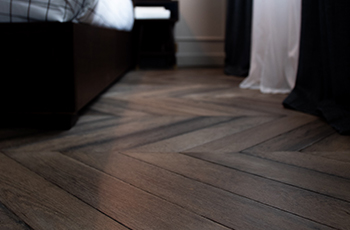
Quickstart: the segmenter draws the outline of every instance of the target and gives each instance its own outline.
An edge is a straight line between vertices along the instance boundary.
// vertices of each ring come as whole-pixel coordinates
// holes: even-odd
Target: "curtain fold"
[[[241,88],[257,89],[264,93],[289,93],[295,85],[298,64],[301,20],[301,0],[254,0],[253,11],[252,34],[252,43],[249,75],[240,85]]]
[[[288,108],[297,110],[322,117],[334,128],[341,134],[350,134],[350,0],[303,0],[302,5],[302,24],[298,73],[295,87],[288,97],[284,100],[283,105]]]
[[[225,61],[225,73],[228,75],[243,76],[247,76],[249,72],[250,60],[251,34],[252,14],[253,0],[228,0],[227,3],[226,28],[225,41],[225,52],[226,56]]]

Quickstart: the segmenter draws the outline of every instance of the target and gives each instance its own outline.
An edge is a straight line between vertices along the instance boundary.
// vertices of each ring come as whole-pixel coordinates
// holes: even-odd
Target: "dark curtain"
[[[303,0],[302,5],[302,23],[299,64],[296,85],[291,94],[287,97],[283,103],[285,107],[316,115],[322,117],[334,128],[341,134],[350,134],[350,0]]]
[[[226,56],[225,61],[225,73],[229,75],[242,76],[247,76],[249,72],[250,60],[251,33],[252,21],[252,10],[253,0],[228,0],[227,3],[226,29],[225,42],[225,52]]]

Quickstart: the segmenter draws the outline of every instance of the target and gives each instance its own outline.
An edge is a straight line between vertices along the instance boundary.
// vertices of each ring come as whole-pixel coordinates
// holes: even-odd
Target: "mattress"
[[[66,22],[85,23],[101,27],[111,28],[121,30],[129,31],[132,29],[134,21],[133,10],[133,5],[131,0],[51,0],[0,0],[0,22],[4,23],[33,22]]]

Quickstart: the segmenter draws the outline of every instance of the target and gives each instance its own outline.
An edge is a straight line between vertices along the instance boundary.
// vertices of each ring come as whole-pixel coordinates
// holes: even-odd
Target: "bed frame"
[[[132,33],[73,23],[51,23],[22,23],[14,24],[0,23],[1,34],[0,38],[1,50],[0,104],[1,108],[0,117],[1,126],[28,126],[53,129],[69,129],[76,123],[80,111],[103,91],[131,68],[134,64],[132,45]]]

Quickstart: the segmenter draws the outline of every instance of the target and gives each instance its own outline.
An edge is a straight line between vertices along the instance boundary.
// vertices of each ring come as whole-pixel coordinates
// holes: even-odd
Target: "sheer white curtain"
[[[240,85],[241,88],[259,89],[264,93],[289,93],[295,84],[298,63],[301,17],[301,0],[254,0],[253,5],[252,45],[251,52],[251,59],[249,75]]]

